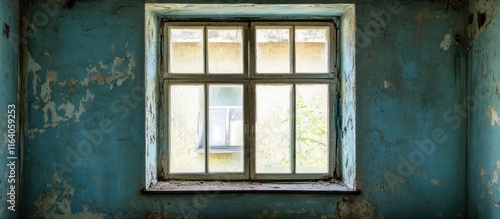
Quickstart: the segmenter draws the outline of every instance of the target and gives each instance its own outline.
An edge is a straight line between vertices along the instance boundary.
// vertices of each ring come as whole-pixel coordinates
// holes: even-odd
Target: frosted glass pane
[[[203,27],[170,27],[169,30],[170,35],[169,41],[170,41],[168,54],[169,58],[169,73],[204,73],[204,58]]]
[[[243,41],[242,32],[243,32],[241,27],[226,27],[222,28],[220,27],[216,29],[208,29],[208,59],[209,73],[216,74],[221,74],[236,73],[243,74]]]
[[[170,156],[170,173],[192,173],[194,172],[201,173],[205,172],[205,154],[198,151],[204,151],[204,133],[203,129],[204,119],[204,85],[173,85],[170,89],[170,94],[169,137]]]
[[[291,73],[290,68],[290,28],[261,28],[257,27],[256,32],[256,69],[257,73]]]
[[[296,173],[328,173],[328,85],[296,85]]]
[[[290,107],[291,101],[290,99],[291,85],[256,85],[256,126],[255,130],[256,138],[256,173],[291,173],[290,148]]]
[[[243,155],[243,130],[243,85],[209,85],[209,121],[208,125],[209,129],[209,172],[243,172],[243,164],[244,160]]]
[[[329,49],[329,27],[296,27],[295,32],[295,40],[296,64],[295,68],[297,73],[328,73]]]

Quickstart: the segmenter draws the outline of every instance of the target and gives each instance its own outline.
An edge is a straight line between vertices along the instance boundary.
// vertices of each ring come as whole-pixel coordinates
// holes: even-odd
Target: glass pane
[[[194,172],[203,173],[205,170],[204,141],[204,85],[172,85],[170,88],[169,125],[170,131],[169,135],[170,157],[170,173],[192,173]]]
[[[257,85],[256,88],[256,136],[256,173],[291,173],[290,148],[291,137],[290,132],[290,125],[291,85]]]
[[[238,73],[240,74],[243,73],[243,46],[242,27],[219,27],[216,29],[208,29],[208,59],[209,73],[217,74]]]
[[[296,88],[296,173],[328,173],[328,156],[329,152],[328,147],[328,85],[297,85]]]
[[[169,27],[170,44],[169,45],[169,73],[204,73],[204,58],[203,27]]]
[[[257,73],[290,73],[290,28],[286,27],[285,28],[281,27],[272,28],[266,27],[257,27],[256,32],[256,53],[257,51],[256,60],[256,69]]]
[[[329,27],[296,27],[295,32],[296,70],[297,73],[328,73],[329,51]]]
[[[209,172],[243,172],[243,164],[244,160],[243,155],[243,124],[243,85],[209,85],[209,124]]]

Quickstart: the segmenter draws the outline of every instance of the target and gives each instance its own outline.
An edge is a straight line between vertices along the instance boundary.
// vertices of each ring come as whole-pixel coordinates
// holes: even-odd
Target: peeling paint
[[[107,214],[101,213],[94,213],[89,211],[89,205],[85,203],[82,207],[83,211],[81,212],[74,212],[71,207],[71,201],[67,198],[74,197],[75,193],[74,187],[72,187],[69,179],[63,181],[62,187],[60,183],[62,181],[59,177],[58,172],[54,172],[53,177],[53,181],[46,186],[53,189],[40,195],[34,203],[36,210],[32,217],[38,217],[60,219],[76,219],[81,218],[104,219]]]
[[[433,179],[432,178],[431,183],[433,186],[437,186],[439,184],[439,180],[435,179]]]
[[[476,1],[472,1],[469,5],[469,18],[470,20],[468,28],[469,48],[473,46],[478,34],[486,29],[490,23],[492,21],[496,6],[496,1],[482,0],[478,0]]]
[[[393,89],[393,86],[391,82],[384,80],[384,89]]]
[[[41,109],[36,102],[41,100],[43,105],[41,108],[44,118],[44,123],[43,127],[32,128],[28,130],[29,138],[34,137],[34,133],[44,131],[47,127],[55,128],[62,122],[66,122],[72,120],[78,123],[82,114],[86,111],[84,102],[94,101],[95,96],[90,88],[85,89],[85,95],[78,101],[73,101],[67,100],[63,103],[59,103],[59,97],[63,97],[70,93],[75,92],[74,86],[79,85],[85,87],[89,87],[91,82],[95,82],[98,86],[102,86],[106,81],[109,85],[111,90],[116,86],[120,86],[129,78],[134,79],[136,63],[134,53],[127,51],[123,57],[115,57],[109,70],[104,74],[97,70],[97,66],[105,71],[109,67],[101,59],[96,66],[90,66],[87,70],[87,76],[79,80],[72,78],[66,81],[59,81],[57,71],[46,70],[45,80],[38,89],[38,85],[42,80],[36,72],[41,71],[43,67],[29,56],[29,72],[33,73],[32,85],[33,89],[33,94],[36,100],[32,105],[35,110]],[[59,96],[53,93],[55,89],[53,86],[58,86],[61,88],[66,88],[66,92],[62,92]],[[37,95],[39,90],[41,95]]]
[[[451,37],[450,33],[447,33],[444,37],[444,38],[440,45],[440,48],[444,50],[445,51],[449,50],[451,43]]]
[[[490,204],[495,208],[500,208],[500,202],[491,201]]]
[[[373,219],[377,218],[376,210],[374,205],[366,200],[357,201],[352,197],[346,196],[343,201],[342,204],[338,205],[338,212],[334,214],[336,219],[355,218]]]
[[[494,171],[493,172],[492,183],[498,183],[498,171],[496,170]]]
[[[486,115],[490,118],[491,126],[497,125],[500,126],[500,119],[499,115],[495,109],[490,105],[489,104],[486,108]]]

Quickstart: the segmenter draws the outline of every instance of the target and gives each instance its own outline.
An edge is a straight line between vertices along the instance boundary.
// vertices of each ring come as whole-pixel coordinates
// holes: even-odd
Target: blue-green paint
[[[498,1],[480,1],[470,10],[476,17],[477,21],[477,12],[484,12],[486,11],[480,8],[481,3],[494,10],[486,13],[487,22],[482,28],[478,28],[476,21],[469,27],[475,35],[475,40],[472,48],[469,53],[468,96],[472,103],[469,109],[470,113],[469,125],[468,168],[468,202],[469,218],[500,218],[500,185],[498,179],[500,172],[500,134],[500,125],[498,122],[498,112],[500,112],[500,62],[499,64],[500,43],[497,38],[500,34],[500,12],[498,11],[500,4]]]
[[[27,117],[24,159],[23,196],[23,217],[52,218],[90,217],[103,218],[144,218],[150,211],[164,216],[243,217],[271,218],[338,217],[365,218],[374,217],[395,218],[410,217],[431,218],[435,217],[452,218],[466,214],[465,187],[466,125],[453,128],[453,123],[445,120],[442,116],[465,97],[465,55],[452,39],[455,33],[464,34],[463,15],[452,8],[446,10],[446,5],[431,4],[427,1],[401,1],[396,10],[388,11],[395,6],[386,1],[355,2],[358,41],[356,53],[356,184],[362,194],[354,197],[314,194],[225,194],[204,196],[188,195],[166,195],[160,196],[142,195],[139,191],[145,187],[144,99],[138,98],[144,91],[144,2],[132,1],[77,1],[75,7],[69,10],[60,8],[44,22],[35,23],[36,33],[29,41],[28,49],[33,65],[40,64],[40,70],[27,72]],[[443,132],[434,141],[435,149],[427,154],[419,145],[430,141],[435,130]],[[27,16],[32,19],[44,10],[43,6],[58,3],[45,3],[31,6]],[[440,46],[446,34],[452,34],[451,46],[446,50]],[[255,1],[252,3],[311,3],[303,1]],[[377,13],[385,9],[385,25],[381,25]],[[417,164],[414,169],[398,171],[411,161]],[[194,1],[188,3],[226,3],[217,1]],[[371,21],[379,22],[379,29],[368,26]],[[51,106],[57,113],[56,118],[51,112]],[[422,162],[414,159],[423,154]],[[433,147],[423,144],[425,150]],[[120,78],[111,77],[119,72]],[[458,120],[464,124],[465,117]]]
[[[7,134],[9,129],[8,112],[9,105],[14,105],[16,109],[10,111],[10,115],[16,114],[17,117],[21,116],[17,102],[18,93],[19,53],[18,35],[19,29],[19,6],[18,1],[0,1],[0,176],[0,203],[0,218],[16,218],[20,209],[20,203],[19,188],[20,184],[18,178],[19,174],[20,159],[14,161],[15,163],[15,173],[16,178],[9,178],[11,168],[6,164],[13,160],[8,160],[9,153],[8,142],[9,138]],[[19,157],[19,144],[16,144],[14,157]],[[11,197],[12,192],[10,188],[11,185],[16,187],[14,191],[15,197]],[[10,201],[14,206],[9,209],[10,204],[6,201],[13,199],[15,201]],[[16,129],[15,135],[19,136],[19,129]],[[16,137],[16,142],[20,139]]]

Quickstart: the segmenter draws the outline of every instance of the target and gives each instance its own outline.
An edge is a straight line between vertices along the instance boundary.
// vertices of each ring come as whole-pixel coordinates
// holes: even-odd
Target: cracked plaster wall
[[[0,1],[0,177],[0,209],[0,218],[10,218],[16,217],[17,213],[8,209],[7,199],[10,198],[5,194],[10,190],[8,181],[9,170],[7,166],[8,146],[8,138],[7,133],[8,129],[7,110],[7,106],[11,104],[16,104],[17,97],[19,58],[19,52],[18,43],[15,37],[19,27],[19,5],[18,1],[6,0],[8,1]],[[15,209],[19,212],[19,196],[16,197]],[[17,116],[20,116],[18,108],[17,111]],[[16,189],[16,194],[20,191]]]
[[[469,52],[468,96],[475,101],[470,108],[468,150],[468,202],[469,218],[500,218],[500,185],[498,179],[500,168],[500,120],[499,116],[500,106],[500,62],[499,64],[500,42],[498,38],[500,34],[500,20],[499,1],[490,1],[480,0],[469,5],[469,14],[475,18],[469,25],[469,35],[474,37],[471,43],[472,47]],[[478,14],[484,14],[483,22],[479,21]]]
[[[246,215],[251,218],[390,218],[406,216],[427,217],[463,217],[465,213],[465,127],[461,116],[449,122],[442,117],[464,98],[465,76],[464,58],[453,37],[464,32],[461,12],[454,7],[427,1],[356,1],[357,47],[355,88],[357,93],[356,124],[351,128],[356,130],[356,185],[363,193],[356,197],[324,194],[213,194],[150,196],[139,194],[145,183],[144,126],[144,2],[136,0],[114,1],[77,1],[72,10],[64,9],[58,1],[33,4],[26,16],[37,33],[28,42],[28,63],[26,75],[27,114],[24,160],[23,197],[23,217],[74,218],[82,216],[89,218],[136,218],[231,217]],[[59,6],[56,13],[47,13],[46,23],[38,15],[54,5]],[[297,1],[287,2],[276,0],[265,3],[310,3]],[[213,3],[210,1],[192,0],[191,3]],[[325,0],[317,3],[333,3]]]

